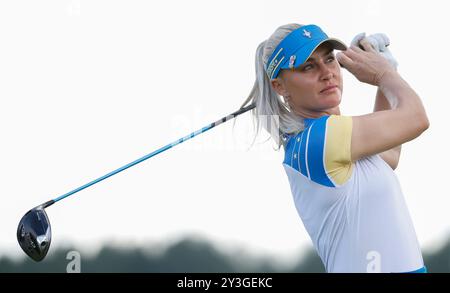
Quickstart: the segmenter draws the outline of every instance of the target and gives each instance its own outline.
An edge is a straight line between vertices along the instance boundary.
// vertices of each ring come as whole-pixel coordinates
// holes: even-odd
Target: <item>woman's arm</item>
[[[389,150],[383,152],[379,154],[382,159],[394,170],[395,170],[398,165],[400,157],[401,151],[401,145],[402,147],[401,143],[400,145],[393,148]],[[373,112],[381,111],[386,110],[395,109],[396,105],[396,101],[392,101],[394,107],[392,107],[390,103],[379,88],[377,90],[375,103]]]
[[[339,52],[337,55],[338,61],[358,79],[362,82],[374,85],[378,87],[388,99],[395,97],[398,105],[395,109],[379,111],[373,113],[360,116],[352,116],[352,123],[351,157],[352,161],[356,161],[364,157],[384,152],[416,138],[429,127],[429,123],[427,115],[420,98],[408,84],[395,70],[392,65],[373,49],[367,41],[363,40],[359,43],[363,46],[364,50],[352,46],[345,51]]]

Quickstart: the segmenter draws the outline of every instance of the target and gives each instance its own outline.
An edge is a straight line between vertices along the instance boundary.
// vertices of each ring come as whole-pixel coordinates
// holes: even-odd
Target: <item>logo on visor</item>
[[[311,38],[311,32],[310,32],[305,29],[303,29],[303,36],[310,38]]]
[[[293,56],[290,56],[289,63],[289,67],[291,70],[294,66],[294,65],[296,59],[296,55],[292,55]]]
[[[283,51],[283,48],[280,48],[280,49],[269,64],[266,71],[268,75],[268,76],[271,80],[276,69],[279,65],[283,61],[285,57],[281,55],[282,56],[281,59],[278,59],[278,55]]]

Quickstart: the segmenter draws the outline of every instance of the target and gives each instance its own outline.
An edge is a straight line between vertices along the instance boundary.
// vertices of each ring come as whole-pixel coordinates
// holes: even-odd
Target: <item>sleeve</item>
[[[296,139],[291,143],[289,152],[290,160],[285,160],[289,165],[316,183],[330,187],[337,187],[342,185],[350,179],[353,169],[353,165],[351,161],[351,152],[352,116],[330,115],[332,116],[324,116],[314,120],[314,122],[297,136],[293,138]]]

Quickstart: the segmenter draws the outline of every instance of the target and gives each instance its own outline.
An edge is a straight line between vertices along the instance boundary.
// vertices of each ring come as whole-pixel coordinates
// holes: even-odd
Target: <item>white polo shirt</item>
[[[305,119],[305,128],[300,134],[289,136],[285,149],[285,157],[283,165],[287,174],[296,208],[301,219],[312,240],[313,244],[325,266],[327,272],[407,272],[421,269],[424,265],[420,248],[409,212],[406,205],[398,179],[390,166],[378,154],[352,162],[350,153],[352,126],[352,118],[348,116],[331,115],[313,119]]]

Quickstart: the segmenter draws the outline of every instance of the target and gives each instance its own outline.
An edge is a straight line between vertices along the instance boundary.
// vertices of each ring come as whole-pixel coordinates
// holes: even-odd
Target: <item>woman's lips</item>
[[[330,86],[325,88],[326,89],[321,90],[320,93],[323,94],[331,93],[338,89],[338,88],[335,84],[334,86]]]

